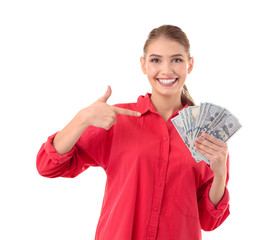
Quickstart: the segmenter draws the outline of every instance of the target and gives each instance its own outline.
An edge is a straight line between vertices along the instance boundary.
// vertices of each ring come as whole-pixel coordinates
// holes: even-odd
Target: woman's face
[[[145,58],[141,56],[141,64],[142,70],[147,76],[150,83],[152,87],[152,94],[157,94],[165,96],[175,96],[175,94],[181,96],[182,88],[186,80],[187,75],[192,71],[193,65],[193,58],[189,58],[187,53],[183,45],[175,41],[163,38],[159,38],[149,44]]]

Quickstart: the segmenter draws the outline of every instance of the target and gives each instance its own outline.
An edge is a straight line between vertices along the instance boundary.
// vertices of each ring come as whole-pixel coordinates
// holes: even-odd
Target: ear
[[[146,62],[144,57],[142,55],[140,58],[141,68],[144,74],[146,74]]]
[[[194,65],[194,58],[192,57],[191,56],[188,62],[188,74],[191,73],[192,70]]]

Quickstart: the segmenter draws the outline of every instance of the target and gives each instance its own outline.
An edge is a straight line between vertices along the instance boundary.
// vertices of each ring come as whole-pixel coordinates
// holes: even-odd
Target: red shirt
[[[150,93],[145,96],[140,96],[137,103],[119,104],[115,106],[141,112],[143,116],[137,117],[122,115],[117,115],[117,123],[108,131],[104,129],[91,126],[86,129],[74,147],[69,153],[62,155],[56,152],[52,144],[55,134],[49,137],[47,142],[43,144],[37,156],[37,169],[42,176],[49,177],[75,177],[90,166],[100,166],[105,170],[107,178],[104,197],[100,216],[96,231],[95,239],[102,240],[201,240],[201,229],[208,231],[215,229],[229,216],[229,194],[227,188],[222,199],[215,209],[209,198],[209,191],[213,178],[213,174],[209,166],[203,161],[196,163],[170,120],[179,112],[175,112],[166,123],[155,109],[150,100]]]

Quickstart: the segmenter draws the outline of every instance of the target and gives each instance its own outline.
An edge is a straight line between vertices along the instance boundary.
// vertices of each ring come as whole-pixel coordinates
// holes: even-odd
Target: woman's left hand
[[[228,150],[227,143],[223,143],[223,142],[215,138],[215,137],[205,133],[201,133],[203,138],[196,138],[195,142],[194,143],[196,150],[210,160],[210,167],[214,174],[214,176],[222,177],[226,177],[227,169],[226,165],[228,153]]]

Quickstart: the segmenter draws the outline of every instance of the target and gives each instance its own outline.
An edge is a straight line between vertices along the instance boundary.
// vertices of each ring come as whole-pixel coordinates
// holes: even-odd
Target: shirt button
[[[158,208],[154,208],[154,211],[157,212],[160,210]]]
[[[169,139],[166,137],[162,140],[167,141]]]
[[[159,187],[162,187],[163,185],[160,181],[158,184]]]

